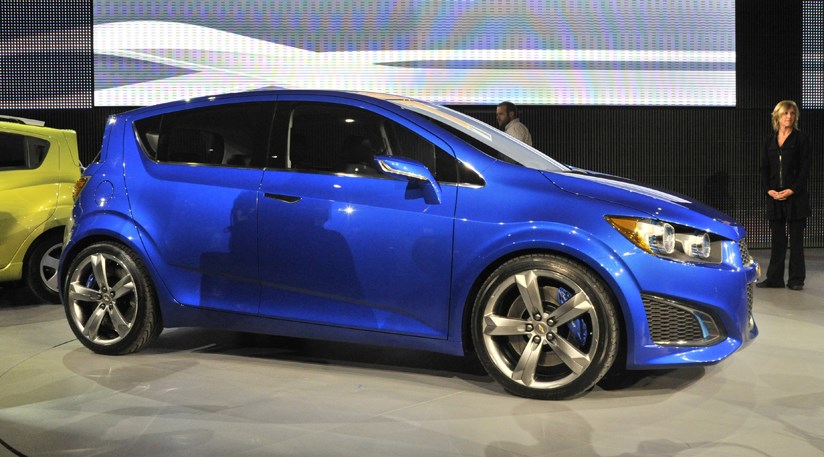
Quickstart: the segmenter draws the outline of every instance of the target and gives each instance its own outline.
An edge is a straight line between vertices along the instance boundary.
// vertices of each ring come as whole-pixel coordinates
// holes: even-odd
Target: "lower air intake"
[[[675,346],[708,346],[723,340],[724,336],[716,322],[709,314],[696,309],[692,306],[664,298],[650,295],[642,295],[642,299],[647,315],[648,324],[653,342],[658,345]]]

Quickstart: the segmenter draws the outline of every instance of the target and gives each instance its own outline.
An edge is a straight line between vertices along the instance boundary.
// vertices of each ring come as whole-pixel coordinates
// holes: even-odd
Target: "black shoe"
[[[787,287],[788,288],[792,290],[798,291],[803,290],[803,285],[799,284],[788,284]]]
[[[784,284],[769,283],[771,282],[765,281],[767,280],[756,283],[756,287],[759,288],[784,288]]]

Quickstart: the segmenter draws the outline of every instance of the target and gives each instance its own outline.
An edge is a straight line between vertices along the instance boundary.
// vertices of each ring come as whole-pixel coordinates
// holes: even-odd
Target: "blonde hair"
[[[800,117],[800,111],[797,105],[794,101],[790,100],[783,100],[777,104],[772,112],[772,127],[774,131],[779,131],[779,120],[780,116],[791,109],[794,109],[796,114],[795,119],[793,126],[794,129],[798,129],[798,121]]]

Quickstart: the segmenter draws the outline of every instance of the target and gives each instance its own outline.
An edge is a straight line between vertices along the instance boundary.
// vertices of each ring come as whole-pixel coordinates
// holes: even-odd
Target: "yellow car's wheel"
[[[44,303],[60,303],[57,282],[57,271],[61,253],[63,240],[62,231],[57,230],[49,232],[36,241],[29,251],[24,269],[25,281],[32,294],[40,301]]]

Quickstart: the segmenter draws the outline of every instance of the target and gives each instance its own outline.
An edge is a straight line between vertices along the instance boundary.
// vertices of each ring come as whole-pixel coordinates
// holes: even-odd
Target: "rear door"
[[[128,163],[126,176],[130,202],[134,217],[146,236],[144,243],[155,253],[152,257],[163,281],[177,300],[186,305],[253,314],[257,313],[260,295],[258,261],[257,201],[274,107],[272,102],[226,104],[188,109],[142,119],[134,123],[143,152],[137,161],[143,166]]]

